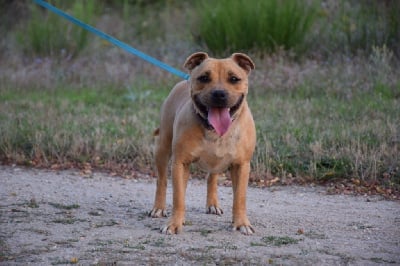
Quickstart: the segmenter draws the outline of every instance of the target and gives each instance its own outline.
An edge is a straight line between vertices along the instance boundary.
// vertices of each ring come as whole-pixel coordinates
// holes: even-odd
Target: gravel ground
[[[147,212],[151,209],[155,190],[155,178],[145,178],[137,180],[112,177],[103,173],[94,173],[90,178],[84,177],[75,171],[52,171],[0,166],[0,265],[61,265],[65,264],[98,265],[261,265],[269,264],[284,265],[400,265],[400,202],[387,201],[375,196],[327,195],[323,187],[305,186],[272,187],[266,189],[248,188],[248,215],[256,231],[251,237],[230,230],[232,192],[230,187],[219,187],[220,204],[225,213],[221,216],[205,214],[206,184],[204,180],[193,179],[189,182],[186,201],[187,209],[186,219],[187,223],[182,234],[170,236],[160,234],[159,229],[167,220],[147,218]],[[171,210],[171,186],[168,190],[168,210]]]

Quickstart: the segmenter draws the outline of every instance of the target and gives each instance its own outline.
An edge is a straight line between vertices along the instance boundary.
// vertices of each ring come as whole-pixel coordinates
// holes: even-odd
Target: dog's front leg
[[[216,174],[210,173],[207,179],[207,194],[206,213],[209,214],[223,215],[223,210],[219,207],[217,191],[219,174]]]
[[[232,165],[231,169],[231,173],[232,185],[234,195],[233,200],[233,207],[232,211],[233,215],[232,220],[233,226],[233,230],[240,230],[242,234],[249,235],[255,232],[249,221],[247,217],[246,208],[246,195],[248,184],[250,168],[250,164],[248,161],[247,163],[239,164]]]
[[[189,164],[180,163],[173,160],[172,165],[172,170],[173,192],[173,210],[172,215],[168,223],[165,227],[161,228],[161,232],[165,234],[176,234],[182,231],[182,228],[185,221],[185,196],[187,184],[189,176]]]
[[[153,209],[149,212],[149,216],[155,218],[163,217],[167,217],[166,206],[167,177],[168,171],[168,165],[170,158],[170,146],[166,144],[171,140],[165,140],[159,142],[156,149],[155,158],[155,166],[156,164],[158,178],[157,179],[157,184],[154,204]]]

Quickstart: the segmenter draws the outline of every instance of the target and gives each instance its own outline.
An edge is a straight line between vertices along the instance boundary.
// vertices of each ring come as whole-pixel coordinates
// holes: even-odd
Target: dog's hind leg
[[[212,214],[221,215],[223,214],[223,210],[219,207],[217,189],[218,184],[217,183],[219,174],[209,174],[207,180],[207,194],[206,213],[208,214]]]
[[[168,165],[171,154],[171,148],[169,145],[165,145],[165,142],[160,139],[160,141],[157,146],[155,154],[155,166],[156,164],[158,178],[157,179],[157,185],[154,204],[153,209],[149,212],[149,216],[154,218],[167,217],[166,206],[166,199],[167,181]]]

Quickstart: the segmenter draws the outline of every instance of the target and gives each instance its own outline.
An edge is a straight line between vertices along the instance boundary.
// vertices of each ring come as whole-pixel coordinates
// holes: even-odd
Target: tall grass
[[[306,37],[313,25],[315,21],[317,13],[316,4],[310,4],[299,1],[291,0],[287,1],[271,0],[267,1],[261,0],[221,0],[219,1],[202,1],[197,9],[199,20],[194,31],[197,38],[202,42],[211,50],[218,53],[242,50],[250,50],[255,49],[265,51],[272,52],[279,48],[288,49],[286,50],[302,48],[305,44]]]
[[[88,42],[88,32],[66,21],[57,15],[40,7],[33,3],[29,3],[30,15],[29,22],[21,26],[17,33],[17,40],[23,51],[28,54],[33,55],[49,56],[54,55],[76,55],[85,48]],[[66,3],[66,1],[56,0],[50,2],[57,7],[65,10],[72,15],[87,23],[92,24],[95,17],[95,13],[99,8],[95,1],[75,1],[72,3]]]
[[[361,52],[371,53],[374,47],[386,46],[400,57],[400,46],[398,45],[400,41],[400,18],[398,15],[400,12],[400,1],[382,1],[366,0],[364,1],[350,0],[335,1],[327,2],[322,12],[323,17],[322,21],[324,30],[320,34],[318,38],[320,47],[314,46],[317,49],[327,49],[334,53],[338,51],[353,54]]]
[[[229,41],[209,28],[217,43],[222,42],[219,52],[232,49],[250,53],[258,68],[250,76],[249,102],[257,125],[257,147],[252,163],[252,179],[259,179],[270,173],[284,180],[290,178],[324,181],[336,179],[353,179],[400,188],[399,132],[400,118],[400,85],[398,63],[393,47],[388,44],[373,45],[370,52],[350,57],[340,40],[328,46],[330,35],[321,36],[320,42],[325,48],[313,46],[317,56],[325,49],[342,48],[330,57],[317,57],[295,60],[280,49],[272,55],[266,55],[261,49],[275,49],[292,42],[284,38],[291,38],[280,25],[290,25],[288,15],[276,15],[284,3],[293,8],[299,1],[251,1],[245,2],[260,5],[247,5],[238,11],[238,1],[228,1],[224,14],[219,2],[202,2],[198,16],[213,10],[225,18],[221,21],[212,17],[201,19],[205,24],[209,23],[239,37]],[[147,171],[152,163],[153,130],[157,127],[161,103],[178,79],[103,42],[92,42],[87,52],[69,60],[61,60],[56,56],[49,56],[42,60],[29,60],[19,48],[8,44],[8,53],[4,53],[0,61],[0,161],[39,166],[89,164],[109,169],[120,167]],[[123,1],[123,12],[112,11],[98,18],[98,24],[108,33],[134,37],[140,36],[144,51],[174,66],[179,66],[191,52],[199,49],[185,34],[183,27],[190,16],[181,14],[182,6],[175,9],[169,4],[161,11],[152,9],[142,18],[132,1]],[[261,13],[261,6],[276,4],[275,18],[260,25],[275,25],[271,30],[276,32],[269,48],[248,41],[248,36],[263,35],[262,28],[249,23],[262,21],[253,14],[235,19],[231,16],[244,12],[246,8]],[[31,38],[24,46],[34,55],[58,55],[61,44],[46,44],[45,48],[28,48]],[[143,26],[133,30],[121,17],[129,18],[131,11],[135,23],[143,20]],[[237,40],[247,42],[250,48],[233,47]],[[25,31],[9,32],[5,41]],[[50,14],[38,9],[36,17],[42,14],[48,19]],[[64,2],[68,11],[76,2]],[[65,38],[55,33],[48,38]],[[54,19],[47,22],[55,24],[62,19]],[[158,16],[157,20],[150,20],[151,16]],[[340,13],[335,13],[335,19],[340,18]],[[288,14],[294,11],[286,7]],[[296,45],[290,49],[301,49]],[[299,34],[300,38],[309,33]],[[284,40],[278,45],[276,40]],[[303,40],[294,43],[307,43]],[[273,38],[267,37],[265,43]]]

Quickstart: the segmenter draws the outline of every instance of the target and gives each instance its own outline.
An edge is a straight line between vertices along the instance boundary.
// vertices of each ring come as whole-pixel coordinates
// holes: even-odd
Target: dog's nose
[[[213,91],[212,91],[211,95],[212,95],[213,100],[217,102],[225,102],[227,99],[227,94],[224,90],[220,90],[218,89]]]

